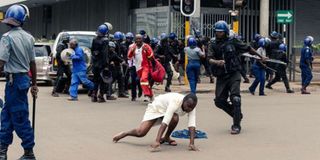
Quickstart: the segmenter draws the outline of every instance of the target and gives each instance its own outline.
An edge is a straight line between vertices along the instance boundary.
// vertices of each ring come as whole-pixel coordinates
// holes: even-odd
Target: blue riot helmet
[[[201,36],[201,31],[197,29],[197,31],[196,29],[194,34],[197,36]]]
[[[128,39],[132,41],[134,38],[134,37],[133,33],[129,32],[128,33],[127,32],[125,36],[126,38],[127,39]]]
[[[20,4],[22,5],[12,5],[11,8],[10,6],[6,12],[5,17],[5,19],[1,22],[3,23],[14,26],[21,26],[25,21],[28,16],[29,18],[29,10],[27,6]]]
[[[140,30],[140,32],[139,33],[144,36],[146,33],[146,31],[144,30]]]
[[[257,33],[257,34],[254,35],[254,40],[258,42],[261,37],[261,35]]]
[[[258,42],[258,46],[264,48],[266,47],[266,39],[264,38],[260,38],[260,40]]]
[[[308,47],[312,46],[314,39],[312,36],[307,36],[304,40],[304,45],[306,46],[310,46]]]
[[[123,40],[123,34],[119,31],[118,31],[114,33],[114,40],[119,41],[119,40]]]
[[[285,52],[287,51],[287,46],[283,43],[279,45],[279,50]]]
[[[150,43],[154,45],[158,44],[159,40],[158,39],[154,37],[154,38],[151,39]]]
[[[275,38],[275,39],[279,38],[279,33],[275,31],[272,31],[272,33],[270,35],[271,38]]]
[[[108,25],[103,24],[99,26],[97,32],[98,33],[104,36],[105,35],[107,34],[109,30],[107,26]]]
[[[167,38],[167,34],[165,33],[161,33],[160,38],[160,40],[163,40]]]
[[[188,39],[188,46],[192,47],[196,47],[197,46],[197,42],[195,38],[191,37]]]
[[[228,24],[224,21],[219,21],[215,23],[214,26],[214,31],[217,32],[225,32],[228,36],[230,31]]]
[[[176,34],[172,32],[172,33],[169,34],[169,39],[174,40],[177,38]]]

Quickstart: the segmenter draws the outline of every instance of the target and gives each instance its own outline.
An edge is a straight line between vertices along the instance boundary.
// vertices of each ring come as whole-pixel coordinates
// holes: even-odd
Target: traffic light
[[[183,15],[187,17],[191,17],[195,12],[196,8],[196,4],[195,0],[181,0],[180,5],[180,10]]]
[[[238,8],[242,8],[246,6],[247,2],[247,0],[235,0],[235,7]],[[222,0],[223,7],[224,6],[229,8],[233,8],[233,0]]]

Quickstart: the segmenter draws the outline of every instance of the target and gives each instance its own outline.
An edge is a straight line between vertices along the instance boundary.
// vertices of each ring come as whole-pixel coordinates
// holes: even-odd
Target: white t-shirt
[[[138,46],[135,50],[134,62],[135,62],[136,69],[137,71],[141,69],[141,64],[143,59],[142,52],[143,47],[142,45],[139,49]]]

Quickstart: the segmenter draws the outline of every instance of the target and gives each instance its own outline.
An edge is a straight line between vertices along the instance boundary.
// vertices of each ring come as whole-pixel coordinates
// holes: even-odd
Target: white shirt
[[[144,121],[147,120],[151,120],[156,118],[163,117],[163,119],[162,123],[169,125],[170,122],[174,114],[175,113],[179,115],[180,116],[188,115],[188,126],[191,127],[196,127],[196,109],[195,109],[189,113],[184,112],[182,109],[182,105],[185,95],[184,95],[177,93],[168,93],[161,95],[157,96],[153,102],[149,104],[144,117]]]
[[[141,68],[141,64],[143,59],[142,52],[143,46],[139,47],[141,48],[136,47],[135,51],[134,62],[135,67],[136,65],[136,69],[138,72]]]

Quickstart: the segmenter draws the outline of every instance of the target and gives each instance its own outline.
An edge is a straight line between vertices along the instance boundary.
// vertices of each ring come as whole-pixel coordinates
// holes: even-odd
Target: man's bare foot
[[[165,144],[172,146],[177,146],[177,142],[176,141],[169,138],[162,138],[160,141],[161,144],[167,143]]]
[[[124,138],[125,134],[125,132],[121,132],[119,133],[113,137],[113,142],[116,143],[123,138]]]

